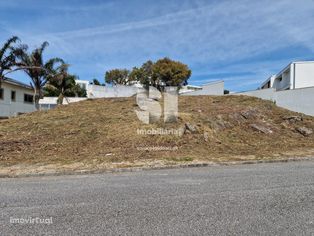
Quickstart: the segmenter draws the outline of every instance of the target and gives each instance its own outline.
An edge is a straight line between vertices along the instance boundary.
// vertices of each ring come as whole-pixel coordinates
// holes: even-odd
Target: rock
[[[204,134],[203,134],[205,142],[208,142],[209,140],[209,136],[208,132],[204,132]]]
[[[303,127],[299,127],[295,129],[297,130],[295,131],[297,131],[304,136],[308,136],[312,134],[313,132],[313,130],[309,128]]]
[[[192,133],[197,133],[197,129],[196,126],[190,123],[186,123],[185,125],[186,129],[187,130],[191,132]]]
[[[229,117],[232,121],[232,122],[236,124],[240,124],[244,122],[246,120],[240,113],[236,112],[231,114],[230,113]]]
[[[289,129],[290,128],[289,123],[285,122],[282,122],[281,125],[283,128]]]
[[[186,128],[187,127],[183,126],[179,128],[178,131],[178,136],[181,137],[185,134],[186,130]]]
[[[293,123],[295,123],[299,121],[303,121],[303,118],[300,116],[286,116],[282,118],[284,119],[283,120]]]
[[[216,138],[215,141],[215,143],[220,144],[222,144],[222,141]]]
[[[250,126],[253,130],[261,132],[265,134],[272,134],[273,132],[270,128],[260,125],[255,124],[251,124]]]
[[[210,119],[206,120],[210,123],[210,127],[216,131],[224,130],[224,129],[228,128],[232,128],[233,126],[232,124],[227,121],[223,120],[223,117],[220,115],[216,116],[214,119]]]
[[[254,118],[258,116],[258,112],[254,109],[251,108],[245,111],[243,111],[240,113],[245,119],[249,119]]]

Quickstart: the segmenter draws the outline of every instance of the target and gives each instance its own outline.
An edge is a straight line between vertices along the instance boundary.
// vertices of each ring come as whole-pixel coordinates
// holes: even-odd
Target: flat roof
[[[293,61],[291,62],[276,74],[275,74],[271,76],[262,83],[259,88],[263,87],[267,82],[271,80],[272,77],[278,78],[277,77],[282,74],[287,70],[289,69],[292,64],[296,64],[309,63],[314,63],[314,61]]]

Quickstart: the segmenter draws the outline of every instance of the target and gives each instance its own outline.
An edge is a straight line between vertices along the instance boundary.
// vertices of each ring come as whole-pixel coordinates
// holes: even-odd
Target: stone
[[[265,134],[272,134],[273,132],[270,128],[260,125],[255,124],[251,124],[250,126],[253,130],[258,131]]]
[[[191,132],[192,133],[197,133],[197,129],[196,126],[190,123],[186,123],[185,125],[186,129],[187,130]]]
[[[284,119],[283,120],[293,123],[295,123],[299,121],[303,121],[303,118],[300,116],[286,116],[282,118]]]
[[[309,128],[303,127],[299,127],[295,129],[297,130],[295,131],[297,131],[304,136],[308,136],[312,134],[313,132],[313,130]]]
[[[187,127],[183,126],[179,128],[178,131],[178,136],[181,137],[186,133],[186,128]]]
[[[203,134],[205,142],[208,142],[209,140],[209,136],[208,132],[204,132],[204,134]]]
[[[246,120],[240,113],[236,112],[231,114],[230,113],[229,117],[233,122],[233,123],[237,124],[241,124],[242,123]]]
[[[251,108],[252,109],[249,109],[245,111],[243,111],[240,113],[245,119],[249,119],[257,117],[258,113],[256,110]]]

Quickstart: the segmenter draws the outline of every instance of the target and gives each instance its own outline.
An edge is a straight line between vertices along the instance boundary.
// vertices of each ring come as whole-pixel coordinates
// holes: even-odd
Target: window
[[[11,101],[14,102],[16,101],[16,91],[11,91]]]
[[[29,103],[33,103],[33,95],[25,94],[24,95],[24,102]]]
[[[4,92],[3,88],[0,88],[0,100],[3,100],[4,98]]]

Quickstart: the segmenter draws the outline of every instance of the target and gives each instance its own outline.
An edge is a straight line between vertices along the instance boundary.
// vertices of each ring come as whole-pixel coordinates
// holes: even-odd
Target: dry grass
[[[305,137],[296,131],[296,127],[305,127],[314,129],[314,118],[303,115],[303,121],[289,122],[283,118],[287,116],[302,115],[276,107],[273,103],[254,98],[242,96],[227,96],[221,97],[207,96],[187,97],[179,97],[179,109],[180,115],[178,123],[170,124],[159,123],[150,125],[144,125],[138,120],[134,111],[136,107],[135,98],[120,99],[106,99],[90,100],[59,107],[53,110],[36,112],[7,120],[0,121],[0,166],[5,167],[21,164],[30,165],[39,164],[71,165],[78,163],[93,168],[110,164],[124,166],[141,165],[158,161],[168,163],[178,163],[196,161],[215,161],[280,158],[286,156],[306,156],[314,154],[314,135]],[[137,129],[163,128],[167,129],[183,127],[188,122],[197,127],[197,133],[187,133],[180,137],[173,135],[137,135]],[[138,150],[139,147],[161,147],[178,147],[176,151],[156,151]],[[264,134],[251,128],[252,123],[270,128],[273,132],[272,134]],[[249,113],[248,117],[244,118],[245,111]]]

